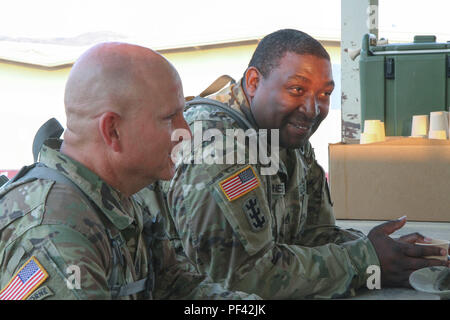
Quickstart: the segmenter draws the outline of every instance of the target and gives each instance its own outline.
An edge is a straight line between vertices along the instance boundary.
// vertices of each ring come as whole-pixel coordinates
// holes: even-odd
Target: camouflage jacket
[[[95,205],[90,204],[72,186],[45,179],[35,179],[14,183],[0,190],[0,290],[0,299],[14,298],[11,282],[17,275],[23,278],[23,270],[35,266],[43,275],[41,281],[29,285],[31,289],[22,299],[111,299],[113,286],[120,287],[148,277],[151,268],[150,278],[155,279],[152,298],[161,299],[171,299],[184,298],[192,299],[221,298],[231,299],[249,298],[246,294],[229,292],[200,275],[186,272],[188,268],[175,259],[175,252],[164,232],[163,218],[151,213],[138,196],[125,197],[86,167],[54,149],[44,145],[40,154],[41,163],[58,171],[77,185]],[[121,299],[149,299],[148,290],[118,297]],[[152,239],[143,237],[144,219],[152,219],[151,229]],[[116,255],[112,252],[118,248],[120,253]],[[9,296],[1,296],[9,289]],[[149,251],[147,243],[152,247]]]
[[[314,152],[309,143],[301,149],[280,150],[278,173],[271,175],[261,175],[262,165],[259,161],[255,164],[248,162],[241,164],[212,164],[193,162],[199,148],[203,154],[214,154],[216,149],[212,141],[195,142],[196,131],[200,126],[204,132],[208,129],[219,130],[225,136],[226,130],[239,128],[237,123],[226,113],[207,105],[193,106],[184,113],[193,133],[193,153],[182,155],[183,161],[178,162],[174,179],[162,185],[173,220],[168,227],[175,246],[192,260],[200,272],[208,273],[214,281],[221,281],[229,290],[240,290],[257,294],[265,299],[332,298],[354,295],[354,289],[364,286],[368,277],[366,270],[370,265],[380,265],[376,253],[371,243],[363,233],[351,229],[345,230],[336,226],[328,186],[324,172],[315,159]],[[248,102],[240,84],[232,84],[210,98],[223,102],[244,116],[253,127],[257,128],[250,111]],[[222,140],[226,155],[244,147],[248,159],[248,144],[243,146],[236,142],[231,146]]]

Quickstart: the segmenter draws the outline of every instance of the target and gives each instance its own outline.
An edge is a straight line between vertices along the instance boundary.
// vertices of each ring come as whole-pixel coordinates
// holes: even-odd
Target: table
[[[439,300],[440,296],[420,292],[413,289],[403,288],[386,288],[378,290],[370,290],[366,288],[361,288],[356,292],[356,296],[348,298],[346,299],[357,300]],[[393,238],[415,232],[418,232],[425,236],[440,239],[450,239],[450,223],[438,222],[416,222],[408,221],[403,228],[400,229],[391,235]],[[349,220],[337,220],[336,225],[345,228],[351,228],[359,230],[366,234],[375,226],[386,221]]]
[[[413,289],[403,288],[388,288],[377,290],[370,290],[366,288],[362,288],[356,292],[356,296],[347,298],[345,299],[354,300],[440,300],[439,296],[422,292],[417,291]]]

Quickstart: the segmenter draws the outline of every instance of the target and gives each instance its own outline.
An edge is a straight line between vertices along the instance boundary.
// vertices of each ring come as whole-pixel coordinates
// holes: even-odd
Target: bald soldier
[[[172,131],[179,128],[188,128],[182,114],[184,103],[182,85],[177,72],[167,60],[150,49],[124,43],[105,43],[93,47],[81,56],[72,68],[66,86],[64,102],[67,119],[64,141],[47,140],[41,150],[39,168],[48,167],[53,174],[48,177],[15,179],[0,190],[0,299],[96,299],[199,298],[247,298],[246,294],[229,292],[199,274],[186,272],[189,267],[175,260],[175,254],[164,232],[164,217],[144,206],[143,201],[132,195],[156,179],[170,179],[175,171],[171,157],[171,149],[178,141],[171,142]]]
[[[163,183],[161,190],[165,194],[173,223],[173,241],[180,250],[194,262],[198,270],[207,274],[230,290],[245,290],[268,299],[330,298],[350,296],[357,289],[364,286],[372,272],[370,266],[381,266],[381,286],[407,286],[409,273],[419,268],[446,264],[442,261],[425,259],[426,255],[441,254],[438,248],[425,248],[411,244],[425,239],[416,233],[394,241],[388,236],[407,221],[403,218],[374,228],[367,236],[356,230],[345,230],[336,226],[327,182],[324,171],[317,162],[309,139],[327,115],[331,95],[334,85],[329,55],[320,43],[303,32],[288,29],[275,32],[263,38],[257,47],[241,81],[231,84],[210,97],[216,105],[204,100],[194,104],[190,101],[185,117],[193,132],[193,152],[184,154],[170,183]],[[274,138],[270,143],[273,161],[278,162],[278,170],[268,174],[269,165],[255,154],[251,155],[252,143],[250,128],[258,135],[264,135],[263,129],[279,134],[279,153],[275,154]],[[248,140],[245,145],[237,139],[230,147],[227,140],[230,132],[238,132],[249,131]],[[215,155],[214,162],[205,157],[198,162],[197,154]],[[246,151],[244,163],[237,160],[242,150]],[[204,139],[207,131],[213,135],[215,139]],[[215,147],[218,140],[226,150]],[[251,162],[249,155],[258,158],[258,162]],[[197,133],[202,143],[195,144]],[[234,156],[234,161],[229,162],[229,155]]]

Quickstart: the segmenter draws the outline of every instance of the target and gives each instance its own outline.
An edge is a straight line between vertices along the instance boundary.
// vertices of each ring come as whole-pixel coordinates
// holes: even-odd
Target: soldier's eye
[[[290,92],[295,95],[302,95],[304,93],[304,89],[302,87],[298,86],[295,86],[290,88]]]

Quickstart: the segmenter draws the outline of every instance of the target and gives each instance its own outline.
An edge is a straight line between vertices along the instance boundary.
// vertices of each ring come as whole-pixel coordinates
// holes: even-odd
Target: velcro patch
[[[46,271],[39,262],[33,255],[16,273],[9,282],[4,289],[1,290],[0,295],[0,300],[24,300],[42,283],[49,277]]]
[[[229,201],[233,201],[237,199],[260,186],[260,182],[252,167],[250,165],[228,177],[219,183],[221,189]]]
[[[278,184],[272,184],[272,194],[275,195],[285,195],[285,185],[284,183],[280,183]]]
[[[45,297],[53,296],[54,294],[51,289],[46,286],[44,286],[39,288],[28,297],[27,300],[41,300],[47,298]]]

